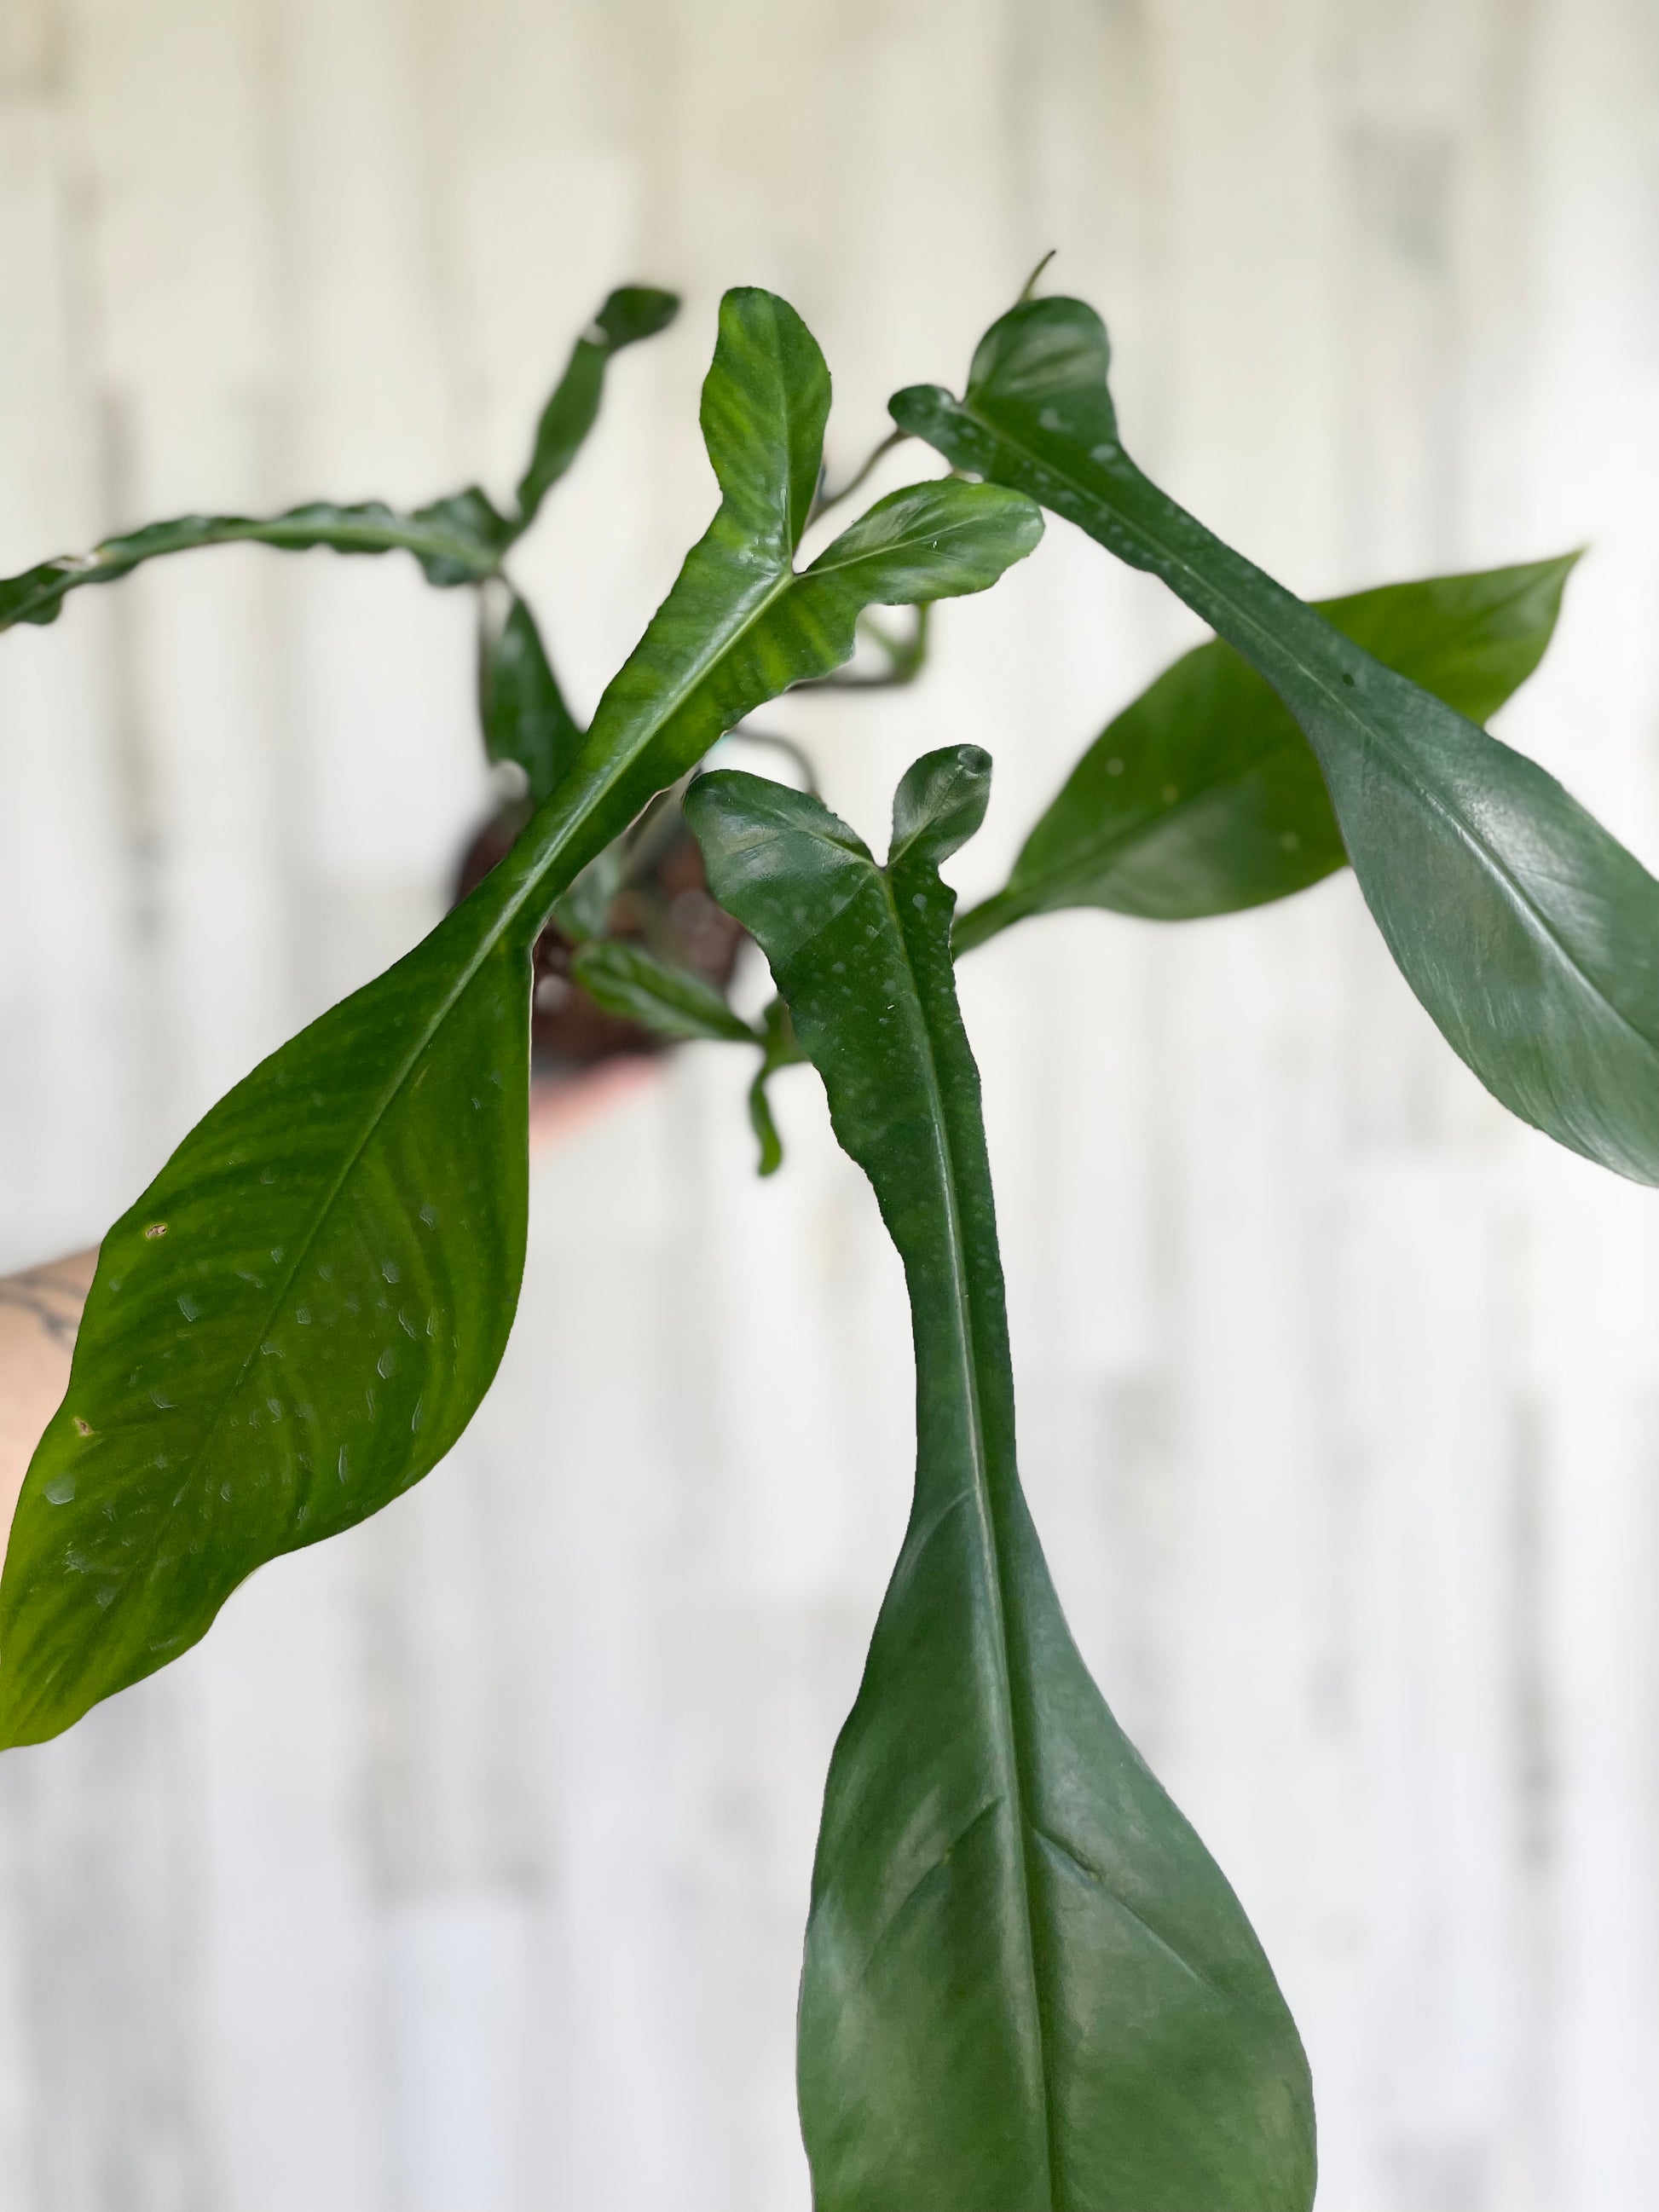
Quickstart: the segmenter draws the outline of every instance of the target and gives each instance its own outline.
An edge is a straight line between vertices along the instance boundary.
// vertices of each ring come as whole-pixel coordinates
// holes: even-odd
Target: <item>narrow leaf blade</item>
[[[1266,1960],[1225,1880],[1110,1717],[1067,1632],[1018,1484],[1003,1292],[975,1071],[954,1000],[949,941],[953,900],[937,868],[983,811],[988,762],[969,746],[920,762],[901,788],[890,868],[879,871],[856,836],[808,796],[730,771],[701,779],[686,801],[717,896],[760,941],[827,1090],[837,1137],[868,1174],[907,1272],[916,1353],[918,1453],[915,1508],[854,1705],[831,1763],[814,1881],[799,2017],[799,2092],[817,2212],[1305,2212],[1314,2188],[1312,2116],[1304,2058]]]
[[[617,352],[660,332],[676,319],[680,303],[678,295],[649,287],[629,286],[613,290],[586,331],[577,340],[562,378],[545,404],[535,434],[531,458],[518,487],[518,532],[528,529],[548,493],[568,470],[598,418],[607,367]]]
[[[1372,657],[1212,534],[1152,484],[1123,452],[1106,382],[1109,349],[1097,315],[1079,301],[1045,300],[1015,307],[981,342],[963,401],[929,386],[896,395],[895,417],[963,468],[1030,492],[1132,564],[1157,574],[1273,684],[1313,746],[1362,891],[1403,975],[1453,1048],[1504,1105],[1565,1146],[1637,1181],[1659,1183],[1659,884],[1551,775]]]
[[[64,599],[79,586],[113,582],[151,559],[222,543],[252,542],[295,552],[325,548],[343,554],[375,555],[399,550],[412,553],[432,583],[447,586],[477,580],[495,572],[511,533],[483,493],[475,489],[406,516],[377,501],[351,506],[313,501],[266,519],[191,514],[106,539],[88,555],[61,556],[0,582],[0,630],[18,623],[42,624],[56,621]]]
[[[776,1173],[782,1164],[785,1152],[771,1107],[769,1087],[772,1077],[780,1068],[801,1063],[804,1060],[786,1001],[775,996],[765,1009],[762,1019],[763,1056],[748,1095],[749,1117],[758,1146],[757,1173],[763,1178]]]

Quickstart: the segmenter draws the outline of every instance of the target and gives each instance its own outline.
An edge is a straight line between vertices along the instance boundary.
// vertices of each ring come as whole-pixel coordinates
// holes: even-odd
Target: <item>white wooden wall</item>
[[[682,327],[621,363],[604,428],[520,564],[584,706],[629,646],[712,503],[694,416],[720,289],[745,280],[785,290],[820,334],[840,382],[833,458],[857,456],[900,382],[951,379],[1041,251],[1109,316],[1131,447],[1211,522],[1309,592],[1589,543],[1553,659],[1503,726],[1659,860],[1659,21],[1650,0],[0,0],[0,565],[7,570],[161,513],[510,483],[535,406],[572,333],[617,278],[682,286]],[[538,1164],[525,1305],[499,1385],[451,1462],[380,1522],[258,1576],[198,1652],[52,1746],[0,1760],[0,2207],[27,2212],[802,2212],[790,2081],[793,1984],[820,1779],[905,1514],[910,1383],[898,1274],[804,1072],[781,1087],[788,1172],[752,1180],[738,1056],[699,1048],[647,1095]],[[1659,1250],[1654,1202],[1504,1122],[1417,1012],[1345,878],[1259,916],[1165,932],[1094,915],[1034,925],[963,970],[1000,1181],[1029,1481],[1062,1589],[1106,1692],[1236,1879],[1304,2023],[1322,2100],[1325,2212],[1650,2212],[1659,2201]],[[258,1056],[424,930],[483,792],[470,726],[468,611],[410,567],[232,550],[173,563],[0,642],[0,1265],[92,1240],[209,1103]],[[946,611],[937,672],[913,699],[794,706],[837,804],[874,836],[899,770],[926,746],[972,736],[997,757],[998,798],[961,879],[982,890],[1083,741],[1194,630],[1180,610],[1061,527],[990,602]]]

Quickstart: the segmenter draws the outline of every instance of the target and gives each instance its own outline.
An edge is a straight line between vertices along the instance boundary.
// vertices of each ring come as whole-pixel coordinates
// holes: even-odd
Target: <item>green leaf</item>
[[[759,940],[827,1091],[837,1138],[868,1175],[907,1273],[916,1360],[918,1454],[913,1516],[874,1633],[861,1688],[831,1763],[816,1866],[799,2013],[799,2092],[817,2212],[1305,2212],[1315,2183],[1312,2114],[1305,2059],[1267,1961],[1230,1887],[1106,1710],[1067,1632],[1018,1483],[1004,1299],[976,1073],[955,1000],[949,939],[954,900],[937,869],[983,814],[989,761],[967,746],[923,759],[900,786],[888,869],[814,799],[732,771],[702,777],[685,801],[717,896]]]
[[[598,416],[607,366],[616,353],[666,328],[677,316],[680,303],[677,295],[649,287],[629,286],[613,290],[595,319],[576,343],[562,377],[548,400],[538,425],[531,459],[518,488],[519,532],[532,523],[548,491],[568,469]]]
[[[506,616],[497,621],[495,610],[486,606],[482,613],[479,652],[479,709],[487,755],[492,762],[514,761],[526,771],[531,797],[538,803],[546,798],[580,745],[582,732],[567,706],[528,606],[509,588]]]
[[[0,583],[0,630],[18,623],[45,624],[56,620],[65,596],[78,586],[113,582],[150,559],[217,544],[252,541],[292,551],[325,548],[346,554],[380,554],[400,549],[413,553],[431,583],[445,586],[472,581],[494,572],[512,533],[482,492],[473,489],[405,516],[377,501],[349,507],[314,501],[269,519],[194,515],[155,524],[104,541],[88,555],[60,556]]]
[[[575,981],[605,1010],[672,1039],[758,1042],[762,1038],[701,975],[659,958],[644,946],[617,939],[598,939],[582,946],[571,965]]]
[[[33,1743],[60,1732],[95,1701],[152,1672],[201,1638],[234,1585],[267,1559],[343,1529],[388,1502],[434,1464],[463,1430],[499,1362],[516,1302],[525,1239],[529,947],[534,934],[533,878],[519,848],[414,952],[284,1046],[210,1111],[104,1241],[64,1401],[37,1450],[17,1508],[0,1586],[0,1741]]]
[[[613,839],[578,875],[555,902],[550,916],[560,930],[577,945],[604,937],[610,926],[611,908],[624,883],[629,859],[621,839]]]
[[[759,1147],[757,1171],[762,1177],[770,1176],[781,1168],[785,1153],[771,1108],[769,1085],[778,1069],[804,1061],[786,1001],[775,996],[765,1009],[762,1019],[763,1058],[748,1093],[748,1115]]]
[[[981,342],[963,402],[930,386],[903,392],[892,403],[896,418],[963,468],[1032,493],[1131,564],[1157,574],[1271,682],[1308,737],[1325,779],[1345,845],[1374,917],[1408,982],[1455,1049],[1510,1109],[1576,1151],[1640,1182],[1659,1182],[1659,883],[1545,771],[1379,662],[1217,538],[1152,484],[1123,452],[1106,382],[1108,345],[1098,316],[1080,302],[1055,298],[1015,307]]]
[[[815,343],[790,307],[769,294],[728,294],[702,412],[723,505],[633,654],[605,692],[577,757],[503,860],[415,952],[283,1048],[211,1111],[106,1242],[78,1338],[66,1402],[34,1455],[0,1580],[0,1743],[41,1741],[188,1647],[252,1566],[365,1517],[418,1477],[462,1430],[498,1360],[514,1300],[522,1251],[531,947],[552,905],[659,789],[673,783],[742,712],[846,659],[865,600],[924,586],[931,598],[980,588],[1036,540],[1041,518],[1018,495],[959,484],[933,514],[933,554],[876,510],[798,578],[790,562],[817,471],[829,380]]]
[[[606,365],[616,352],[665,328],[678,311],[678,296],[645,286],[614,290],[574,350],[569,365],[540,418],[531,464],[519,488],[520,516],[509,522],[476,485],[404,514],[377,501],[347,506],[313,501],[271,518],[191,515],[153,525],[105,540],[86,556],[62,556],[0,583],[0,630],[17,623],[44,624],[56,620],[65,596],[80,585],[112,582],[152,558],[212,544],[250,541],[294,551],[324,547],[343,553],[376,554],[401,549],[415,555],[429,582],[443,587],[472,583],[495,574],[508,547],[532,520],[546,492],[570,465],[598,415]]]
[[[960,953],[1029,915],[1079,906],[1097,906],[1158,921],[1182,920],[1243,909],[1299,891],[1347,862],[1317,759],[1276,692],[1230,647],[1217,641],[1188,652],[1113,720],[1089,748],[1026,842],[1004,890],[959,919],[955,939]],[[1578,555],[1518,567],[1393,585],[1318,604],[1317,611],[1343,635],[1475,721],[1485,721],[1538,665],[1553,630],[1565,582]]]

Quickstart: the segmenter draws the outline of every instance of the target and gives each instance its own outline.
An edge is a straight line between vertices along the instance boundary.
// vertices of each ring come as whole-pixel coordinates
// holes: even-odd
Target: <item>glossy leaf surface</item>
[[[214,544],[251,541],[291,551],[327,548],[340,553],[371,555],[401,550],[413,554],[430,582],[447,586],[476,580],[494,572],[514,532],[482,491],[474,488],[404,515],[377,501],[347,507],[314,501],[271,518],[191,515],[159,523],[105,540],[88,555],[60,556],[0,583],[0,630],[18,623],[48,623],[56,619],[66,596],[79,586],[113,582],[150,559]]]
[[[813,798],[732,772],[701,778],[685,802],[717,896],[760,941],[827,1090],[837,1138],[868,1175],[906,1270],[915,1344],[918,1443],[913,1516],[874,1633],[862,1686],[832,1760],[815,1870],[799,2015],[799,2100],[818,2212],[1305,2212],[1314,2189],[1312,2115],[1305,2062],[1292,2024],[1243,1909],[1198,1838],[1119,1729],[1084,1667],[1063,1619],[1018,1483],[1003,1290],[975,1070],[955,1001],[949,937],[954,899],[937,870],[983,815],[989,761],[969,746],[920,761],[900,786],[888,868]]]
[[[1092,905],[1155,920],[1182,920],[1246,908],[1299,891],[1347,862],[1323,778],[1306,738],[1273,688],[1230,647],[1217,640],[1186,653],[1109,724],[1085,754],[1027,840],[1004,890],[958,919],[955,941],[963,951],[1030,914]],[[1316,610],[1346,637],[1474,720],[1483,723],[1535,668],[1552,636],[1565,581],[1577,555],[1522,566],[1397,584],[1320,603]]]
[[[32,1742],[58,1733],[96,1700],[155,1670],[201,1638],[234,1586],[266,1559],[339,1531],[386,1504],[434,1465],[460,1433],[497,1365],[516,1302],[525,1236],[530,920],[505,863],[412,954],[284,1046],[209,1113],[104,1242],[64,1402],[38,1449],[17,1509],[0,1587],[0,1741]]]
[[[530,796],[538,803],[547,797],[579,748],[583,733],[567,706],[528,606],[508,590],[504,616],[487,605],[482,612],[479,651],[479,711],[488,757],[494,762],[514,761],[526,771]]]
[[[613,290],[588,328],[577,341],[562,379],[547,402],[537,428],[531,460],[518,487],[520,531],[533,520],[547,492],[568,469],[598,416],[607,366],[617,352],[666,328],[675,319],[680,303],[677,295],[651,287],[630,286]]]
[[[762,1042],[757,1033],[701,975],[659,958],[645,947],[621,939],[595,939],[580,948],[571,966],[575,980],[604,1010],[670,1038],[683,1041],[707,1040],[753,1043]]]
[[[1107,384],[1108,343],[1098,317],[1082,302],[1054,298],[1017,306],[981,342],[963,401],[933,387],[915,387],[894,398],[895,417],[963,468],[1030,492],[1132,564],[1158,574],[1271,682],[1308,737],[1322,771],[1346,847],[1372,914],[1408,982],[1455,1050],[1510,1109],[1577,1152],[1644,1182],[1659,1182],[1659,883],[1545,771],[1381,663],[1216,538],[1150,482],[1123,452]]]
[[[77,1340],[68,1396],[32,1462],[0,1583],[0,1742],[39,1741],[188,1647],[252,1566],[373,1513],[428,1467],[464,1425],[497,1362],[514,1301],[522,1249],[530,947],[553,903],[659,789],[675,781],[741,712],[847,658],[863,604],[980,589],[1036,540],[1041,518],[1020,495],[957,483],[884,501],[799,577],[790,564],[817,465],[829,380],[814,341],[786,302],[751,290],[727,295],[703,404],[703,428],[724,496],[719,514],[600,705],[576,759],[506,858],[414,953],[283,1048],[211,1111],[106,1242]]]

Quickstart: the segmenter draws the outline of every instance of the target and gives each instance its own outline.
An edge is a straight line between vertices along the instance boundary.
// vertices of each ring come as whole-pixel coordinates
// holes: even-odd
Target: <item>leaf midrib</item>
[[[328,1189],[237,1371],[223,1392],[207,1429],[183,1473],[185,1480],[193,1484],[248,1373],[259,1345],[268,1335],[345,1186],[422,1057],[485,962],[545,878],[559,849],[611,791],[716,663],[799,577],[787,565],[781,577],[725,636],[716,649],[699,660],[675,693],[672,702],[613,763],[580,816],[567,826],[567,834],[539,857],[480,940],[479,945],[385,1088],[361,1136]],[[141,1565],[148,1566],[161,1538],[159,1529],[137,1553],[113,1586],[112,1609],[129,1590]]]
[[[1034,1887],[1027,1841],[1026,1779],[1018,1750],[1019,1729],[1008,1645],[1007,1616],[1011,1608],[1003,1553],[991,1504],[981,1382],[972,1316],[972,1306],[957,1175],[926,1000],[920,986],[888,872],[872,863],[909,978],[920,1036],[920,1058],[927,1093],[929,1124],[945,1205],[952,1305],[963,1403],[968,1414],[974,1479],[974,1511],[995,1613],[997,1683],[1003,1707],[1005,1786],[1018,1861],[1030,2015],[1044,2104],[1045,2181],[1050,2205],[1056,2205],[1053,2089],[1038,1991]]]
[[[1443,822],[1505,890],[1538,935],[1553,946],[1584,989],[1658,1063],[1659,1044],[1617,1006],[1587,970],[1508,866],[1443,799],[1403,769],[1389,733],[1364,718],[1340,686],[1334,688],[1291,647],[1283,646],[1227,586],[1206,575],[1147,524],[1126,515],[1121,507],[1108,501],[1120,526],[1190,577],[1230,610],[1267,647],[1269,656],[1287,659],[1310,682],[1343,720],[1352,724],[1363,744],[1369,740],[1382,756],[1395,779]],[[951,402],[981,428],[1013,447],[1038,469],[1053,469],[1054,465],[966,400]],[[1158,501],[1186,520],[1218,550],[1228,550],[1199,520],[1184,511],[1139,469],[1119,443],[1115,453]],[[1365,649],[1346,639],[1354,651],[1364,653]]]

